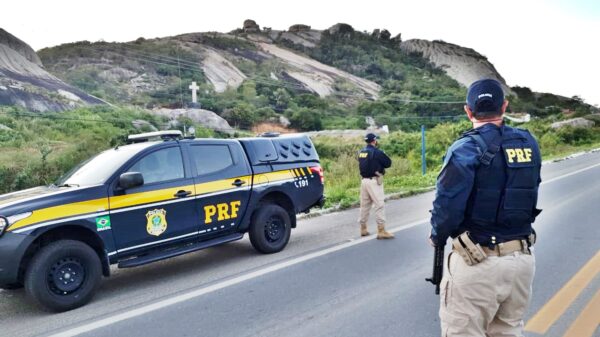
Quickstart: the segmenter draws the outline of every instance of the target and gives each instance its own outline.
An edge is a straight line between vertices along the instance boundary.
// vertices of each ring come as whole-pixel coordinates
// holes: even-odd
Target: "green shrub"
[[[249,104],[243,102],[238,104],[232,109],[227,111],[222,115],[228,122],[237,128],[248,129],[253,125],[256,120],[255,112],[254,111],[254,107]]]
[[[305,108],[300,108],[286,113],[291,114],[290,121],[293,128],[305,131],[310,131],[321,130],[323,125],[320,114],[311,109]]]
[[[582,145],[589,144],[596,138],[594,130],[590,128],[575,128],[570,126],[566,126],[561,128],[556,132],[561,141],[567,144],[572,145]]]

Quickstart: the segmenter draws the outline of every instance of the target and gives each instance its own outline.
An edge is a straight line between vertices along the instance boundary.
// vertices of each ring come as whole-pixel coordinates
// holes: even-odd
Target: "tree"
[[[373,116],[388,115],[392,113],[394,109],[391,105],[385,102],[375,101],[377,102],[363,101],[358,105],[357,110],[361,115],[366,116]]]
[[[318,109],[322,110],[326,109],[328,106],[328,102],[322,99],[318,96],[311,94],[302,94],[297,96],[294,100],[298,105],[298,106],[303,107],[314,109]]]
[[[517,95],[519,99],[523,100],[524,101],[534,101],[535,99],[534,93],[533,93],[531,89],[527,87],[522,87],[516,86],[511,88]]]
[[[283,88],[278,88],[273,94],[275,102],[275,107],[276,109],[281,111],[287,109],[291,98],[290,94]]]
[[[240,89],[241,89],[241,93],[243,98],[246,102],[251,102],[255,99],[257,95],[256,86],[255,82],[251,81],[245,81],[242,85]]]
[[[248,129],[253,125],[256,120],[254,108],[250,105],[242,102],[233,107],[233,109],[227,110],[222,116],[230,123],[234,125],[234,127],[239,128]]]
[[[305,131],[313,131],[322,129],[322,122],[320,114],[311,109],[305,108],[299,108],[292,112],[290,120],[292,127]]]

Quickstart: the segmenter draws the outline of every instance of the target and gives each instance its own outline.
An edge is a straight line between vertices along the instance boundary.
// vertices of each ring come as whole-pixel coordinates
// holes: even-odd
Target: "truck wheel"
[[[100,259],[94,250],[89,246],[79,241],[69,240],[59,240],[44,247],[34,256],[26,271],[25,280],[25,290],[27,295],[43,306],[53,311],[61,312],[77,308],[87,303],[93,296],[99,284],[102,275]]]
[[[291,234],[291,223],[289,215],[286,210],[278,205],[272,204],[260,205],[253,217],[249,232],[250,241],[255,249],[260,252],[266,254],[276,253],[284,249],[288,242]]]

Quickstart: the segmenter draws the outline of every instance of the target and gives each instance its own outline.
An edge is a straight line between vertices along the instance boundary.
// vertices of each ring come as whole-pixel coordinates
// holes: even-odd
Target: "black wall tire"
[[[255,249],[260,252],[266,254],[276,253],[284,249],[289,241],[291,233],[291,222],[290,217],[287,211],[279,205],[271,204],[264,204],[259,206],[257,210],[252,217],[252,221],[249,232],[250,241]]]
[[[25,275],[25,291],[29,297],[49,310],[59,312],[71,310],[82,306],[91,300],[101,280],[102,270],[101,262],[95,251],[89,246],[83,242],[71,240],[59,240],[44,247],[32,258]]]

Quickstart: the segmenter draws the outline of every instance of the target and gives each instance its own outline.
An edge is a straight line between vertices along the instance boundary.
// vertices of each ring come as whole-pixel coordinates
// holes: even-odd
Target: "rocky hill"
[[[38,53],[46,69],[67,83],[116,105],[134,105],[150,109],[191,107],[189,85],[193,82],[199,83],[198,102],[200,107],[217,113],[233,125],[249,127],[256,122],[278,120],[282,115],[291,121],[293,128],[326,127],[351,128],[364,127],[364,115],[378,115],[376,121],[380,124],[395,124],[401,114],[421,114],[462,113],[459,106],[426,106],[410,102],[431,99],[462,99],[464,89],[458,83],[419,54],[402,52],[399,48],[400,37],[391,38],[391,34],[384,29],[371,34],[356,31],[348,24],[337,24],[324,31],[315,30],[306,25],[296,24],[283,31],[262,27],[252,20],[246,20],[241,28],[228,33],[207,32],[152,39],[141,38],[127,43],[90,42],[84,41],[42,49]],[[370,112],[372,103],[377,105],[376,111]],[[321,124],[317,119],[321,117],[325,122]]]
[[[171,37],[148,40],[142,39],[129,43],[94,43],[80,42],[42,50],[39,54],[50,71],[70,83],[115,103],[126,102],[143,104],[149,107],[178,104],[183,86],[187,103],[189,95],[187,86],[191,81],[202,82],[200,93],[217,94],[236,89],[245,81],[250,80],[258,84],[280,87],[296,92],[313,93],[323,98],[341,93],[354,94],[370,99],[377,99],[381,86],[373,81],[362,78],[318,61],[308,56],[280,46],[279,41],[293,41],[302,45],[311,46],[318,42],[318,34],[302,32],[279,32],[273,31],[266,34],[260,33],[194,33]]]
[[[432,41],[417,39],[414,39],[401,42],[400,49],[403,51],[420,53],[437,67],[442,69],[451,77],[464,86],[468,86],[472,83],[482,78],[493,78],[501,82],[506,93],[514,94],[508,86],[503,78],[497,71],[491,62],[484,56],[472,49],[463,47],[453,44],[438,40]]]
[[[537,94],[525,87],[510,88],[488,59],[471,49],[439,41],[412,40],[402,41],[400,33],[394,36],[386,29],[376,29],[371,33],[356,31],[352,26],[342,23],[336,24],[325,30],[316,30],[307,25],[295,24],[283,31],[261,26],[252,20],[246,20],[241,27],[228,33],[206,32],[151,39],[140,38],[134,41],[119,43],[81,41],[43,49],[36,53],[24,43],[4,31],[0,35],[0,105],[20,105],[35,111],[61,110],[80,105],[105,101],[118,106],[138,106],[153,112],[162,109],[198,108],[216,113],[231,125],[242,128],[249,128],[258,123],[288,120],[291,128],[299,130],[324,128],[361,129],[366,127],[365,116],[373,116],[376,126],[389,125],[392,129],[439,123],[438,116],[463,115],[464,88],[473,81],[485,77],[496,78],[505,85],[505,91],[514,96],[510,106],[514,111],[545,115],[566,109],[570,111],[591,109],[578,99],[560,99],[550,94]],[[191,104],[189,85],[194,81],[198,84],[198,104]],[[433,117],[423,122],[413,117]]]
[[[102,101],[83,92],[65,83],[45,70],[40,59],[33,49],[24,42],[0,28],[0,105],[18,105],[32,111],[42,112],[47,111],[59,111],[83,105],[104,103]]]

